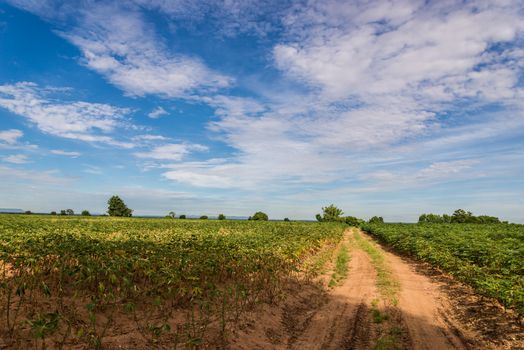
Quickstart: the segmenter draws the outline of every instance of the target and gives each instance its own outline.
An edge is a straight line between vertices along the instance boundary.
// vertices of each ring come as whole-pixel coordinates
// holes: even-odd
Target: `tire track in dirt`
[[[303,331],[288,348],[296,350],[339,349],[345,348],[358,349],[369,349],[374,332],[369,320],[368,306],[377,295],[375,279],[376,275],[375,271],[368,256],[361,250],[351,248],[350,253],[349,272],[342,285],[336,287],[329,292],[327,301],[311,318]],[[345,234],[350,235],[352,231],[348,230]]]
[[[413,266],[403,260],[398,256],[384,250],[377,245],[384,255],[394,277],[400,283],[400,290],[398,294],[398,303],[395,308],[400,313],[400,317],[410,340],[410,348],[416,350],[442,350],[455,349],[459,350],[474,349],[492,349],[493,347],[487,344],[481,344],[475,339],[477,335],[472,331],[467,329],[456,323],[452,324],[453,312],[446,301],[448,297],[439,290],[439,285],[428,277],[417,272]],[[361,235],[368,240],[372,240],[368,235],[362,232]]]

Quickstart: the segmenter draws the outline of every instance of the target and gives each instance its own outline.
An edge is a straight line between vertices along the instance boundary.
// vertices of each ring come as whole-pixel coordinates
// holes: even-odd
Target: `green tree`
[[[107,211],[110,216],[125,217],[131,217],[132,215],[132,210],[128,208],[124,202],[120,197],[115,195],[111,197],[108,201],[108,211]]]
[[[342,210],[332,204],[330,205],[322,208],[323,212],[322,221],[339,221],[339,220],[343,214],[344,214]]]
[[[286,219],[285,217],[283,221],[288,222],[290,222],[290,219],[286,217]]]
[[[369,223],[374,224],[379,224],[384,223],[384,221],[382,217],[374,216],[370,219],[369,218]]]
[[[208,218],[208,216],[207,215],[203,215],[199,218],[202,220],[207,220]]]
[[[61,210],[60,213],[60,215],[64,216],[67,215],[66,210]]]
[[[67,209],[65,210],[66,214],[66,215],[70,215],[70,216],[74,215],[74,211],[71,209]]]
[[[223,214],[219,214],[218,216],[218,220],[225,220],[226,218],[227,217]]]
[[[186,215],[184,214],[183,214],[179,216],[179,219],[186,219]]]
[[[466,211],[462,209],[458,209],[452,214],[451,221],[451,222],[456,223],[464,223],[471,222],[472,220],[472,216],[473,216],[471,212],[466,212]]]
[[[33,213],[29,210],[25,211],[24,213],[28,215],[32,214]]]
[[[90,212],[87,210],[83,210],[81,213],[82,216],[91,216]]]
[[[315,216],[317,221],[320,222],[324,221],[323,220],[323,219],[321,215],[322,214],[316,214],[316,216]]]
[[[268,215],[266,213],[259,211],[260,212],[256,212],[251,218],[251,220],[262,221],[268,221]]]
[[[57,215],[57,212],[55,211],[53,211],[49,214],[52,215]]]
[[[172,212],[169,212],[168,216],[174,219],[175,217],[176,219],[176,213],[174,211],[170,211]]]

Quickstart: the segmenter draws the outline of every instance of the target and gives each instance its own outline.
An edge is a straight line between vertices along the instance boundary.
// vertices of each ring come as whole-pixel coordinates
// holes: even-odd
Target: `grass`
[[[348,263],[350,258],[347,245],[342,243],[336,257],[335,269],[333,273],[329,282],[329,287],[333,287],[337,285],[347,276],[348,268]]]
[[[357,243],[357,245],[369,255],[372,261],[373,266],[377,272],[377,288],[384,299],[389,301],[394,305],[398,304],[397,295],[400,288],[399,283],[393,277],[382,252],[375,244],[365,239],[357,232],[355,232],[354,237]]]
[[[392,327],[385,335],[380,338],[372,349],[375,350],[392,350],[401,349],[400,342],[400,337],[402,333],[402,329],[398,327]]]

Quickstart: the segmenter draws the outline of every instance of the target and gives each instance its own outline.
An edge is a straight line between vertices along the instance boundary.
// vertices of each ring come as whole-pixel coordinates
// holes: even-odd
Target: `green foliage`
[[[50,215],[57,215],[57,212],[55,211],[51,211]]]
[[[132,215],[132,210],[128,208],[124,202],[120,197],[115,195],[111,197],[108,201],[108,211],[109,216],[126,217],[131,217]]]
[[[474,216],[471,212],[461,209],[457,209],[451,216],[446,214],[441,215],[435,214],[422,214],[419,218],[418,222],[421,223],[468,223],[487,224],[500,223],[500,220],[496,217],[484,215],[478,216]]]
[[[351,216],[347,216],[342,218],[343,219],[342,221],[346,223],[346,224],[350,226],[359,227],[363,224],[365,223],[365,221],[361,219]]]
[[[320,222],[324,221],[323,220],[323,219],[321,215],[322,214],[316,214],[316,216],[315,216],[317,221]]]
[[[0,324],[0,333],[7,336],[6,308],[10,308],[12,315],[19,302],[22,310],[31,309],[31,328],[35,337],[55,337],[47,340],[49,344],[60,341],[65,333],[54,331],[57,322],[60,329],[74,324],[75,346],[84,348],[103,347],[104,337],[113,333],[105,331],[103,324],[105,319],[111,327],[123,327],[119,322],[136,327],[137,332],[150,332],[152,337],[169,341],[172,348],[177,348],[173,342],[180,341],[178,349],[191,342],[205,345],[205,330],[210,323],[222,319],[226,328],[246,310],[262,302],[271,302],[283,294],[283,282],[296,275],[306,257],[320,250],[326,242],[338,242],[342,237],[345,226],[334,223],[312,223],[254,222],[227,220],[176,220],[131,218],[127,220],[112,217],[85,219],[78,217],[64,217],[60,220],[47,216],[6,215],[0,215],[0,266],[9,266],[10,278],[3,279],[0,291],[0,300],[7,300],[7,295],[17,295],[17,302],[0,304],[4,318]],[[28,328],[23,322],[13,323],[13,334],[19,334]],[[176,333],[164,325],[177,323]],[[49,313],[59,311],[60,317]],[[108,319],[114,313],[118,318]]]
[[[262,212],[258,211],[260,212],[256,212],[249,220],[260,221],[268,221],[268,215],[266,213]]]
[[[66,210],[61,210],[60,213],[60,215],[64,216],[67,215]]]
[[[290,222],[290,219],[286,217],[286,219],[285,217],[283,221],[288,222]]]
[[[90,212],[87,210],[83,210],[81,213],[82,216],[91,216]]]
[[[323,214],[323,215],[320,220],[319,219],[320,214],[316,214],[318,215],[316,216],[318,221],[338,221],[343,214],[343,211],[337,207],[332,204],[330,205],[322,208]]]
[[[370,218],[368,222],[371,223],[384,223],[384,221],[383,217],[373,216],[374,217]]]
[[[170,211],[172,212],[169,212],[168,217],[175,219],[176,217],[176,213],[174,211]]]
[[[225,220],[226,218],[227,217],[223,214],[219,214],[218,216],[218,220]]]
[[[186,215],[184,214],[183,214],[179,216],[179,219],[186,219]]]
[[[28,210],[24,212],[24,214],[29,215],[30,215],[33,213],[29,210]]]
[[[395,248],[403,252],[411,254],[420,259],[433,264],[447,271],[459,279],[471,285],[481,294],[496,298],[507,307],[515,308],[518,313],[524,316],[524,225],[506,224],[487,224],[483,225],[463,223],[459,225],[455,224],[365,224],[363,229],[375,235]],[[465,214],[459,211],[458,215]]]
[[[203,220],[207,220],[208,218],[208,216],[204,215],[200,216],[200,219]]]

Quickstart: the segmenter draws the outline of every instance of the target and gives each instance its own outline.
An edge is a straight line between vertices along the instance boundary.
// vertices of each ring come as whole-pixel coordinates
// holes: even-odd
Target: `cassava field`
[[[524,226],[503,224],[489,225],[461,224],[365,224],[363,230],[340,223],[274,222],[45,216],[29,215],[0,215],[0,349],[310,349],[524,349]]]

